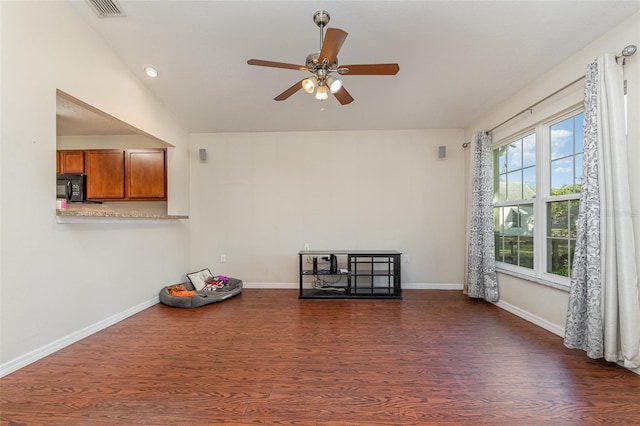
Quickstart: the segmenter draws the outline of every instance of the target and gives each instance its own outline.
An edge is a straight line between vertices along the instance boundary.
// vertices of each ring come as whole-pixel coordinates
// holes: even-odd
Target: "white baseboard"
[[[407,283],[409,284],[402,283],[402,290],[409,290],[413,289],[420,290],[463,290],[463,284],[451,283]]]
[[[463,288],[462,284],[452,283],[402,283],[402,289],[417,289],[440,290],[462,290]],[[299,289],[299,283],[273,283],[251,282],[243,282],[243,288],[250,288],[273,289]]]
[[[552,333],[560,337],[564,337],[565,332],[564,328],[550,322],[519,308],[501,300],[494,304],[502,309],[507,311]]]
[[[26,354],[0,365],[0,377],[3,377],[51,354],[82,339],[106,328],[150,307],[159,303],[159,297],[157,296],[147,301],[141,303],[126,310],[73,333],[32,351]]]
[[[299,287],[298,283],[274,283],[252,282],[243,282],[243,288],[249,288],[272,289],[298,289]]]

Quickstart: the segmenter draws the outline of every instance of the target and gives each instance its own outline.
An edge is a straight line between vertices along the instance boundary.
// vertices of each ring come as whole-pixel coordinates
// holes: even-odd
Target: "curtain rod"
[[[579,82],[585,79],[585,76],[583,75],[562,87],[554,92],[517,113],[490,129],[488,132],[491,132],[507,123],[517,117],[526,112],[531,110],[535,107],[566,89]],[[616,55],[616,60],[623,58],[625,59],[635,53],[637,49],[635,45],[630,45],[625,47],[619,55]],[[462,148],[466,148],[471,144],[471,140],[462,144]],[[625,63],[623,59],[623,65]]]

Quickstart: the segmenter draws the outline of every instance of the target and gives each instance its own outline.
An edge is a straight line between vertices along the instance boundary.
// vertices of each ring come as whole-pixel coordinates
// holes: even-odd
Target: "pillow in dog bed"
[[[194,272],[187,274],[187,277],[192,284],[196,290],[202,290],[205,286],[208,279],[213,276],[209,269],[202,269],[202,270]]]

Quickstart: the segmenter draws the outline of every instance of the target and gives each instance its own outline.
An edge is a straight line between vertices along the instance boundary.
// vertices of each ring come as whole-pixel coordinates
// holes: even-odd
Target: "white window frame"
[[[534,267],[531,269],[507,263],[496,261],[496,271],[505,273],[552,287],[568,291],[570,287],[570,278],[547,272],[547,203],[551,201],[558,201],[579,199],[579,194],[556,196],[551,196],[550,191],[551,182],[550,169],[550,127],[555,124],[585,111],[582,103],[581,103],[545,118],[536,123],[506,137],[501,138],[492,145],[492,151],[534,132],[536,141],[536,195],[533,199],[525,200],[498,202],[494,202],[494,207],[517,204],[527,204],[533,202],[534,206],[534,231],[533,235],[534,253]]]

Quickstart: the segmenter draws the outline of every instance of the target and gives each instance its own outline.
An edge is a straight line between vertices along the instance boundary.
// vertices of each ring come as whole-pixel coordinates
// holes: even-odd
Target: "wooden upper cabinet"
[[[87,174],[86,189],[86,195],[89,200],[167,200],[166,155],[166,149],[97,149],[95,150],[57,150],[57,173],[83,173]]]
[[[126,177],[127,199],[145,199],[166,200],[166,151],[161,149],[132,149],[126,151]]]
[[[85,151],[86,159],[87,189],[86,189],[87,199],[125,199],[125,151],[120,149],[113,149],[111,150],[93,150]]]
[[[57,173],[85,173],[85,162],[84,151],[80,150],[61,150],[57,152]]]

